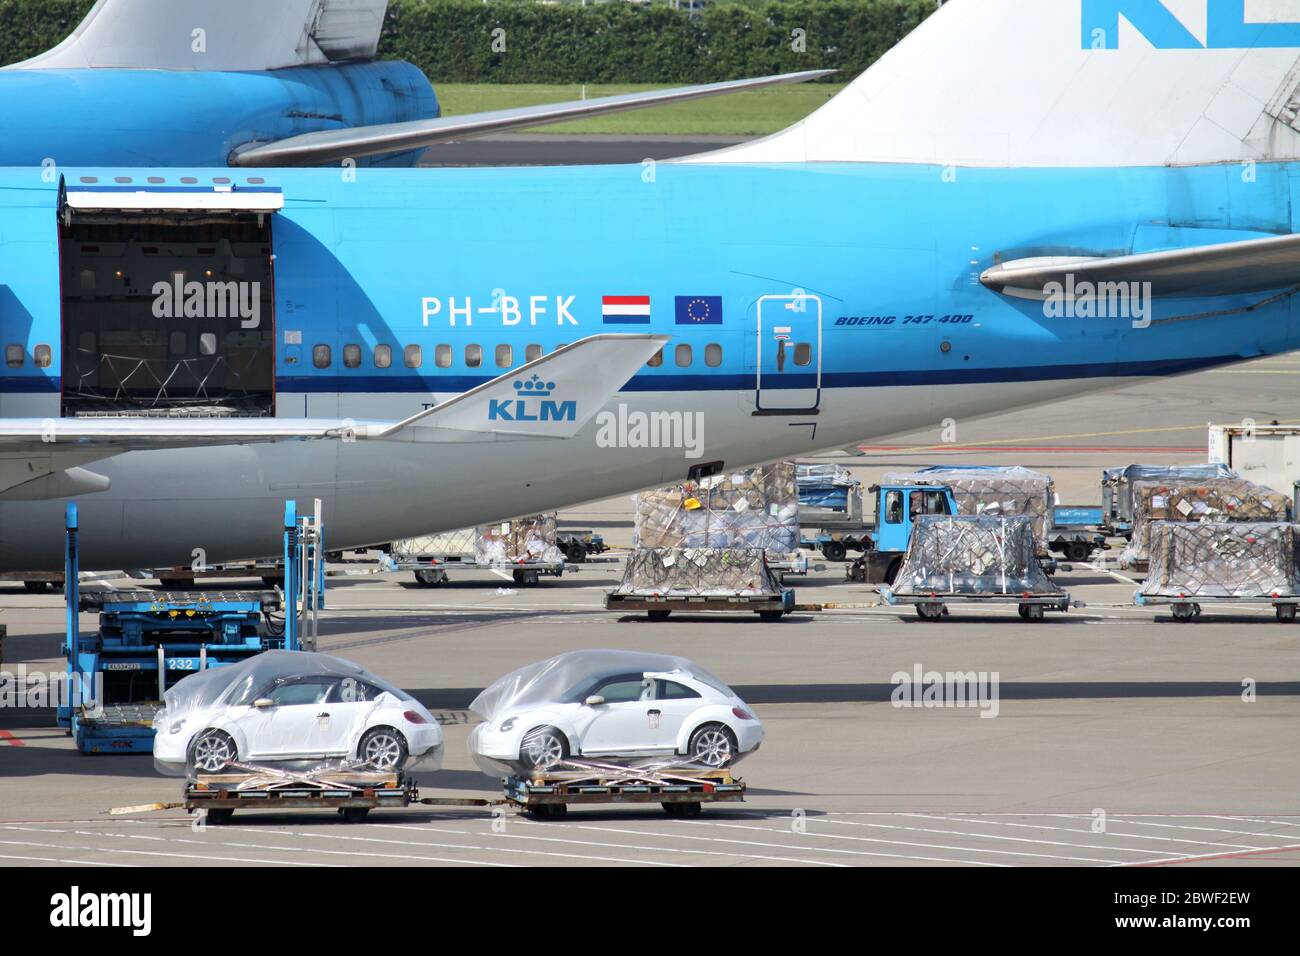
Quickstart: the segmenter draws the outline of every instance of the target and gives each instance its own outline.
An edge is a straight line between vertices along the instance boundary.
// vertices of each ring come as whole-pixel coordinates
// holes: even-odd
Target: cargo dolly
[[[681,764],[677,759],[654,762],[632,767],[571,757],[551,768],[528,776],[503,777],[500,797],[421,797],[414,779],[402,773],[370,771],[361,766],[291,771],[238,763],[222,774],[200,775],[185,784],[181,801],[114,808],[108,814],[123,815],[172,809],[204,813],[206,824],[228,824],[236,811],[335,810],[346,823],[364,822],[371,810],[418,806],[448,808],[511,808],[542,820],[564,817],[569,806],[658,803],[671,816],[690,817],[700,815],[704,803],[744,801],[747,785],[728,770]]]
[[[1134,594],[1134,605],[1141,607],[1169,606],[1174,619],[1184,624],[1200,618],[1203,606],[1232,607],[1267,604],[1274,607],[1278,622],[1293,623],[1297,620],[1297,609],[1300,604],[1300,595],[1282,595],[1278,594],[1241,597],[1221,596],[1207,597],[1152,595],[1144,595],[1139,591]]]
[[[957,604],[1016,604],[1021,618],[1032,621],[1042,620],[1046,612],[1067,612],[1073,603],[1068,593],[1035,594],[1030,592],[1012,593],[950,593],[934,592],[912,595],[899,595],[890,586],[881,586],[878,590],[886,604],[897,606],[910,604],[914,606],[918,615],[924,620],[938,620],[948,615],[950,606]]]
[[[705,612],[756,612],[762,621],[778,620],[795,610],[795,591],[789,588],[781,588],[779,592],[770,592],[752,595],[746,594],[690,595],[682,594],[626,594],[606,593],[605,608],[612,611],[625,612],[646,612],[650,620],[665,620],[675,611],[687,613]]]

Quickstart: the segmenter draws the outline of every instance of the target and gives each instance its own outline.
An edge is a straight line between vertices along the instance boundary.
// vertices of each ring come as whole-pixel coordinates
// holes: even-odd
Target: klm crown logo
[[[576,401],[555,401],[548,399],[557,388],[556,382],[548,382],[535,374],[529,380],[517,380],[512,384],[517,397],[513,399],[493,399],[489,400],[488,417],[489,421],[542,422],[576,421]]]
[[[1166,4],[1166,0],[1081,0],[1083,50],[1118,50],[1121,18],[1158,50],[1206,49],[1300,48],[1300,22],[1250,22],[1246,20],[1245,0],[1206,0],[1206,38],[1203,44]]]

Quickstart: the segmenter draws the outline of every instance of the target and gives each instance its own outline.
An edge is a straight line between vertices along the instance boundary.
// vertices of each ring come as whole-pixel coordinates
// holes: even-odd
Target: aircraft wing
[[[235,151],[230,160],[232,166],[255,167],[317,165],[356,157],[407,151],[445,142],[629,110],[641,109],[712,96],[816,79],[836,72],[822,69],[691,86],[616,95],[562,103],[522,107],[425,120],[307,133],[265,144],[250,144]]]
[[[670,337],[665,335],[604,333],[586,337],[398,422],[339,419],[214,419],[92,418],[0,419],[0,499],[51,498],[107,490],[108,479],[80,467],[128,451],[308,440],[361,440],[463,441],[467,435],[484,441],[499,437],[572,438]]]
[[[1078,287],[1080,283],[1151,283],[1152,296],[1214,296],[1268,291],[1300,285],[1300,233],[1216,244],[1110,257],[1054,257],[1022,259],[1003,263],[985,271],[980,278],[983,285],[998,292],[1019,297],[1042,298],[1050,294],[1045,288],[1053,282]]]

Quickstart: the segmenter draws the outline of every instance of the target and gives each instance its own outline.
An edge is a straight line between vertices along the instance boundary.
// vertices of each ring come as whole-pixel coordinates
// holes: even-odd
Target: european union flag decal
[[[722,298],[718,296],[676,296],[675,303],[676,325],[721,325],[723,321],[722,310]]]

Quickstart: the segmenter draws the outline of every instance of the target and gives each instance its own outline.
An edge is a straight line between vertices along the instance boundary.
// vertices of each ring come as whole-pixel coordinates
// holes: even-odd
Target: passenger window
[[[422,350],[420,345],[407,345],[404,350],[404,365],[408,368],[419,369],[422,365]]]
[[[24,346],[20,344],[11,344],[6,346],[6,363],[8,367],[13,368],[23,367],[26,355]]]
[[[361,363],[362,355],[362,350],[360,345],[354,344],[345,344],[343,354],[343,363],[346,368],[359,368]]]
[[[888,492],[886,498],[885,521],[891,524],[897,524],[903,522],[903,495],[901,491],[896,490]]]
[[[465,365],[470,368],[477,368],[481,366],[482,362],[482,347],[476,344],[466,345],[465,352]]]
[[[697,692],[676,682],[664,680],[658,680],[658,687],[657,700],[674,700],[696,698],[702,697]]]
[[[692,364],[693,358],[691,345],[687,344],[678,344],[675,350],[675,363],[677,367],[688,367]]]
[[[383,369],[390,368],[392,363],[392,347],[389,345],[378,345],[374,347],[373,359],[375,367]]]
[[[620,678],[603,685],[593,693],[603,697],[606,703],[631,702],[650,698],[654,686],[652,681],[648,681],[642,678]]]
[[[722,347],[718,344],[707,344],[705,352],[705,362],[706,366],[714,368],[719,367],[722,362]]]
[[[50,346],[42,344],[43,345],[37,345],[34,351],[34,363],[37,368],[47,368],[51,366],[52,362],[52,350]]]
[[[661,347],[647,362],[647,366],[653,368],[662,367],[664,360],[663,349]]]
[[[513,365],[513,351],[512,346],[505,344],[496,345],[495,352],[495,363],[498,368],[511,368]]]
[[[807,366],[811,363],[812,357],[811,344],[807,343],[797,343],[794,350],[794,364],[797,366]]]
[[[452,363],[453,355],[452,346],[445,344],[440,344],[435,347],[435,365],[439,368],[449,368]]]
[[[205,356],[217,355],[218,345],[217,335],[214,333],[206,332],[200,334],[199,341],[199,347],[200,355]]]
[[[528,344],[525,350],[525,362],[531,362],[540,358],[543,353],[543,347],[539,344]]]
[[[313,365],[317,368],[327,368],[331,365],[332,359],[332,351],[330,346],[325,344],[318,344],[312,348]]]

